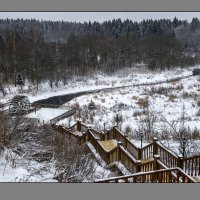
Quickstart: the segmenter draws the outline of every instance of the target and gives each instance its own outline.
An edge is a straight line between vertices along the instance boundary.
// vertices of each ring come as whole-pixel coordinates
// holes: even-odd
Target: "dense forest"
[[[187,66],[196,64],[200,62],[200,23],[197,18],[193,18],[191,22],[178,20],[176,17],[172,20],[167,19],[153,20],[144,20],[140,22],[134,22],[130,20],[121,21],[121,19],[115,19],[101,23],[97,22],[87,22],[83,23],[67,22],[60,21],[56,22],[48,21],[26,20],[20,19],[14,20],[10,19],[4,20],[0,20],[0,73],[3,74],[5,83],[14,83],[16,74],[20,73],[32,83],[37,85],[42,82],[46,81],[52,87],[60,82],[66,84],[68,79],[74,75],[82,76],[93,73],[100,70],[110,74],[119,69],[126,67],[134,67],[136,63],[144,63],[149,69],[153,70]]]

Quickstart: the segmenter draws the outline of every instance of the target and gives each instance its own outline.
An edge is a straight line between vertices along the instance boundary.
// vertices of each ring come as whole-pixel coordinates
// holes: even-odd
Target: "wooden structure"
[[[13,114],[17,114],[22,113],[29,110],[30,108],[30,103],[27,96],[19,95],[17,95],[13,97],[13,100],[12,98],[9,104],[9,113]]]
[[[136,173],[131,175],[115,177],[116,178],[111,178],[103,179],[95,181],[97,183],[140,183],[195,183],[196,181],[185,173],[179,168],[173,168],[169,169],[164,169],[153,171],[146,172],[140,173]]]
[[[62,134],[63,138],[74,140],[78,144],[82,144],[86,142],[91,143],[95,150],[108,165],[112,163],[119,162],[125,166],[127,170],[134,174],[130,177],[125,176],[121,177],[106,179],[96,182],[120,182],[122,179],[122,182],[129,182],[129,177],[131,182],[177,182],[175,183],[184,182],[195,182],[200,175],[200,155],[191,157],[183,158],[177,156],[159,142],[157,138],[154,138],[152,143],[148,145],[141,148],[137,147],[133,144],[129,138],[122,133],[115,127],[105,132],[99,132],[90,128],[78,121],[78,122],[68,129],[63,127],[52,124],[52,127]],[[83,134],[76,134],[77,131]],[[140,173],[139,175],[134,173]]]
[[[56,123],[61,120],[65,118],[67,118],[75,114],[76,113],[76,109],[74,108],[70,110],[54,118],[50,120],[50,124]]]

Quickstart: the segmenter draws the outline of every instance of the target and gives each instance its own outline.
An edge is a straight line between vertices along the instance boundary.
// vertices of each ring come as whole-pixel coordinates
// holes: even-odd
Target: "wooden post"
[[[177,176],[177,181],[176,179],[177,183],[179,183],[180,175],[180,171],[178,169],[176,174]]]
[[[127,137],[129,136],[125,135],[124,137],[125,143],[125,149],[127,149]]]
[[[87,133],[88,137],[88,141],[92,141],[91,140],[90,132],[91,126],[88,126],[87,132],[88,134]]]
[[[153,156],[154,160],[153,167],[154,172],[155,170],[159,170],[159,166],[157,162],[160,158],[160,155],[155,155]]]
[[[157,155],[158,154],[158,150],[157,143],[158,140],[155,136],[153,139],[153,155]]]
[[[107,158],[106,162],[109,164],[110,164],[110,156],[109,152],[106,152]]]
[[[89,141],[90,141],[89,130],[87,130],[86,135],[86,142]]]
[[[136,173],[139,172],[141,172],[141,161],[139,160],[138,159],[136,165],[137,163],[136,172]]]
[[[87,133],[83,132],[82,139],[83,139],[83,143],[87,142],[86,141],[86,134]]]
[[[97,144],[96,151],[99,155],[99,138],[96,138]]]
[[[61,125],[59,125],[59,129],[62,134],[63,134],[63,130]]]
[[[69,140],[71,141],[72,138],[71,135],[70,129],[68,130],[69,134]]]
[[[178,157],[178,161],[177,164],[179,168],[183,169],[183,157]]]
[[[110,136],[109,138],[109,130],[107,128],[107,139],[105,140],[109,140]]]
[[[81,122],[79,121],[77,121],[77,131],[80,132],[81,132]]]
[[[121,152],[119,147],[118,145],[117,152],[117,160],[118,162],[121,161]]]
[[[160,159],[160,155],[154,155],[153,158],[154,158],[153,167],[153,171],[158,170],[159,170],[159,166],[157,161]],[[158,180],[158,175],[157,174],[153,174],[152,180],[155,184]]]
[[[142,149],[140,148],[138,148],[138,158],[135,159],[141,160],[142,158]]]
[[[101,132],[101,141],[104,141],[105,139],[105,133],[103,132]]]
[[[113,139],[116,139],[116,126],[114,126],[113,129]]]
[[[81,137],[79,136],[77,137],[78,141],[78,145],[81,145]]]
[[[118,156],[118,161],[121,161],[121,154],[120,145],[122,145],[121,141],[118,141],[118,150],[117,148]]]

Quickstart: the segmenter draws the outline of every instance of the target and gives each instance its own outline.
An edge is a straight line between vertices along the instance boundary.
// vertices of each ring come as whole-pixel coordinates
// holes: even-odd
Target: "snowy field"
[[[34,118],[39,120],[40,123],[49,123],[50,120],[68,111],[67,109],[61,108],[42,108],[40,109],[35,112],[33,112],[27,115],[26,117],[30,118]]]
[[[110,76],[103,74],[100,72],[90,76],[91,77],[74,77],[72,80],[68,81],[68,84],[64,85],[60,82],[58,87],[55,86],[52,88],[46,83],[39,85],[39,89],[36,94],[36,87],[28,83],[23,87],[19,86],[15,88],[13,84],[5,87],[5,90],[7,94],[4,98],[0,92],[0,102],[5,103],[16,94],[20,94],[27,95],[30,101],[32,102],[54,96],[90,90],[113,87],[126,86],[135,84],[150,83],[166,80],[172,78],[184,76],[192,74],[192,69],[196,67],[189,67],[188,69],[184,69],[168,70],[160,72],[154,72],[150,71],[144,67],[138,68],[137,67],[133,68],[128,68],[117,72]]]
[[[143,104],[143,101],[148,102],[148,110],[151,112],[155,112],[172,122],[174,120],[180,120],[183,111],[184,109],[184,126],[193,129],[200,129],[199,117],[197,114],[199,108],[198,103],[200,87],[200,80],[199,76],[193,76],[182,80],[149,86],[145,86],[131,87],[123,89],[117,89],[110,92],[103,92],[86,95],[76,98],[65,104],[68,106],[78,105],[81,109],[84,123],[101,130],[104,128],[104,122],[106,129],[111,127],[117,123],[114,120],[117,114],[122,116],[122,123],[120,124],[120,128],[123,132],[129,127],[132,133],[140,127],[140,122],[146,109]],[[17,93],[20,93],[28,96],[31,102],[53,96],[103,88],[112,87],[125,86],[142,83],[152,83],[160,81],[164,81],[176,77],[180,77],[193,74],[191,70],[199,66],[189,67],[184,69],[168,70],[160,72],[153,72],[143,67],[138,66],[134,68],[129,68],[116,72],[111,76],[100,73],[89,77],[75,77],[64,86],[60,82],[59,87],[52,88],[46,83],[41,84],[37,93],[36,94],[34,86],[27,84],[23,88],[10,86],[6,88],[7,95],[4,97],[0,95],[0,102],[7,103],[9,99]],[[33,113],[27,117],[35,117],[47,121],[54,117],[57,115],[57,111],[49,110],[43,109],[35,114]],[[97,108],[83,116],[85,112],[88,112],[88,106],[91,101],[94,102]],[[68,118],[59,122],[59,124],[69,124]],[[70,120],[72,125],[77,119],[72,117]],[[162,126],[158,121],[156,126]],[[62,113],[62,111],[58,111],[58,115]]]
[[[151,111],[162,114],[169,121],[180,119],[184,108],[184,112],[185,122],[184,126],[192,129],[196,128],[200,129],[199,118],[197,115],[198,109],[198,101],[200,89],[200,81],[198,76],[193,76],[182,80],[150,86],[141,86],[122,89],[117,89],[111,92],[103,92],[81,96],[76,98],[65,104],[65,105],[70,106],[78,104],[84,113],[91,101],[96,105],[97,109],[91,112],[94,116],[92,120],[94,125],[95,123],[98,128],[102,129],[105,122],[107,128],[109,128],[116,123],[113,119],[117,114],[122,115],[123,121],[121,125],[121,130],[124,131],[127,126],[130,126],[133,131],[137,129],[139,125],[139,121],[146,107],[142,104],[143,100],[148,101],[148,109]],[[130,84],[130,80],[135,83],[136,83],[152,82],[156,80],[165,80],[169,78],[191,74],[191,67],[189,70],[183,69],[172,71],[166,71],[161,74],[159,73],[155,74],[149,73],[133,74],[129,74],[129,77],[136,77],[129,80],[126,76],[118,79],[112,79],[112,77],[108,77],[107,81],[109,85],[111,78],[116,84],[114,85],[126,85]],[[89,117],[84,120],[86,124],[91,123]]]
[[[148,86],[131,87],[122,89],[117,89],[110,92],[101,92],[78,97],[65,104],[67,106],[77,106],[81,111],[81,119],[86,125],[90,125],[97,130],[102,131],[110,128],[116,124],[116,118],[117,114],[122,117],[119,123],[119,128],[122,132],[126,132],[137,146],[140,147],[140,142],[137,138],[131,137],[139,130],[141,130],[142,122],[147,112],[156,113],[157,117],[155,120],[154,125],[158,130],[165,127],[159,119],[164,118],[170,123],[177,121],[177,126],[183,126],[192,130],[196,129],[200,131],[200,116],[198,115],[200,95],[200,76],[192,76],[179,81]],[[38,93],[35,92],[35,87],[28,84],[22,88],[10,86],[6,88],[7,95],[4,97],[0,94],[0,102],[5,103],[11,98],[18,93],[23,94],[28,96],[31,102],[53,96],[109,87],[125,86],[142,83],[152,83],[158,81],[163,81],[175,77],[187,76],[192,74],[192,69],[197,66],[184,69],[179,69],[160,72],[151,72],[144,68],[140,69],[134,68],[116,72],[113,76],[109,76],[102,74],[81,78],[75,77],[64,86],[60,83],[59,87],[50,88],[47,83],[40,84]],[[1,162],[0,169],[0,181],[12,182],[24,181],[32,172],[24,165],[18,165],[12,168],[6,159],[6,156],[4,152],[0,157]],[[38,118],[42,122],[48,123],[49,120],[65,112],[67,109],[50,109],[42,108],[35,113],[31,113],[26,117],[33,118]],[[37,174],[31,177],[33,181],[54,181],[52,177],[54,170],[51,167],[47,172],[41,175]],[[169,138],[168,140],[163,140],[162,143],[180,156],[179,143]],[[188,151],[192,151],[199,149],[199,140],[191,142]],[[101,179],[100,174],[106,169],[97,164],[97,177]],[[71,126],[80,116],[76,115],[70,118]],[[58,123],[68,126],[70,119],[64,119]],[[31,162],[30,166],[37,166],[34,168],[42,168],[44,164],[40,164]],[[89,105],[92,101],[95,105],[95,109],[90,110]],[[143,146],[148,144],[149,141],[144,141]],[[108,170],[105,177],[112,173]],[[183,119],[184,112],[184,121]]]

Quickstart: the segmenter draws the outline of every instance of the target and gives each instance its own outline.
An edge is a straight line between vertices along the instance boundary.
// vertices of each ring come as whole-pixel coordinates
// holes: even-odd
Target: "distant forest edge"
[[[4,76],[5,83],[14,83],[15,77],[17,73],[21,73],[32,83],[37,85],[42,82],[47,81],[52,87],[61,81],[64,85],[74,75],[82,76],[91,74],[99,70],[109,74],[111,74],[117,70],[126,67],[133,67],[137,63],[144,63],[150,70],[164,69],[168,69],[176,67],[183,67],[200,63],[200,23],[198,18],[193,18],[190,24],[185,20],[178,20],[176,17],[172,20],[167,19],[153,20],[144,20],[140,22],[135,22],[128,20],[122,21],[118,19],[101,23],[97,22],[87,22],[83,23],[67,22],[60,21],[56,22],[48,21],[26,20],[19,19],[15,20],[10,19],[0,20],[0,71]]]

